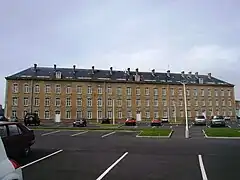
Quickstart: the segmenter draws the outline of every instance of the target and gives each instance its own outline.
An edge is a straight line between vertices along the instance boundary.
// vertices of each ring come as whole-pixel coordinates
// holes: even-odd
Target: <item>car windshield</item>
[[[205,117],[203,116],[198,116],[195,118],[200,119],[205,119]]]

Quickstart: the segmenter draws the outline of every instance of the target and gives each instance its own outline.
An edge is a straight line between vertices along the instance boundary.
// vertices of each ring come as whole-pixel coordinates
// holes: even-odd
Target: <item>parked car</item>
[[[12,122],[18,122],[18,118],[16,116],[12,116],[14,117],[11,117],[9,121]]]
[[[23,180],[23,178],[22,169],[21,169],[19,164],[15,161],[11,159],[9,159],[6,153],[6,151],[1,137],[0,140],[0,179],[3,180]]]
[[[226,121],[230,121],[232,119],[228,116],[225,116],[224,119]]]
[[[0,121],[8,121],[8,120],[4,115],[0,115]]]
[[[24,118],[24,123],[26,126],[29,125],[36,125],[34,126],[39,125],[40,125],[40,120],[37,113],[27,113]]]
[[[105,118],[101,119],[101,124],[110,124],[110,119],[108,118]]]
[[[151,126],[161,126],[162,124],[161,120],[157,119],[153,119],[151,122]]]
[[[225,120],[223,116],[214,116],[212,120],[210,122],[210,126],[212,127],[216,126],[220,126],[225,127],[226,125],[226,124]]]
[[[3,141],[6,151],[7,155],[12,158],[18,157],[21,156],[25,156],[25,157],[29,155],[31,148],[31,147],[35,142],[35,136],[33,131],[22,124],[18,122],[0,122],[0,135]]]
[[[73,127],[86,127],[87,126],[87,122],[86,119],[82,118],[78,119],[73,122]]]
[[[207,121],[205,117],[203,116],[196,116],[194,121],[194,125],[206,125]]]
[[[163,117],[161,120],[162,124],[163,123],[169,122],[169,121],[168,117]]]
[[[132,118],[127,118],[126,122],[125,120],[125,125],[128,126],[136,126],[136,119]]]

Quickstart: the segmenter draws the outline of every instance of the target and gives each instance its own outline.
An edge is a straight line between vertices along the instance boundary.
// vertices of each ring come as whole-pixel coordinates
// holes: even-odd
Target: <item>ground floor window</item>
[[[122,119],[122,111],[118,111],[118,118],[121,119]]]
[[[108,111],[108,113],[107,114],[109,119],[112,119],[112,111]]]
[[[17,111],[16,110],[12,110],[12,117],[17,117]]]
[[[78,119],[79,118],[82,118],[82,111],[77,111],[76,115]]]
[[[132,113],[133,112],[129,111],[127,113],[128,118],[132,118]]]
[[[50,112],[48,110],[44,112],[44,118],[46,119],[50,119]]]
[[[66,111],[66,119],[71,119],[71,112],[70,111]]]
[[[180,110],[180,117],[184,117],[184,111],[182,110]]]
[[[148,111],[145,112],[145,116],[148,120],[150,117],[150,112]]]
[[[87,111],[87,119],[92,119],[92,111]]]
[[[97,113],[98,113],[97,116],[98,119],[102,119],[102,111],[99,110]]]

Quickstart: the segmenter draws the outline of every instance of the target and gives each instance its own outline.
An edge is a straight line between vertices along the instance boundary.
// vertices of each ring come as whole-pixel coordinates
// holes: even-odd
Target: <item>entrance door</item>
[[[55,122],[59,123],[60,121],[61,123],[61,115],[60,111],[55,111]]]

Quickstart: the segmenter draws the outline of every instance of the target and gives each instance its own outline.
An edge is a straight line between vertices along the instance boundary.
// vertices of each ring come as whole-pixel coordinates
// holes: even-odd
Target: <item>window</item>
[[[92,119],[92,111],[87,111],[87,119]]]
[[[20,129],[17,125],[8,125],[9,133],[10,136],[14,136],[17,135],[22,134],[21,130]]]
[[[146,107],[149,107],[150,105],[150,100],[148,99],[146,99],[145,104]]]
[[[183,110],[180,110],[180,117],[184,117],[184,113]]]
[[[76,101],[76,103],[77,107],[81,107],[82,105],[82,98],[80,98],[78,97]]]
[[[220,101],[216,100],[215,105],[218,106],[219,106],[219,102]]]
[[[98,107],[102,107],[102,98],[100,96],[97,101],[97,105]]]
[[[29,85],[28,84],[24,84],[24,93],[29,93]]]
[[[231,92],[232,91],[228,90],[228,96],[231,96]]]
[[[221,96],[224,96],[224,90],[222,88],[221,92]]]
[[[226,116],[226,111],[223,110],[223,116]]]
[[[36,113],[39,117],[39,112],[40,111],[36,110],[33,112]]]
[[[162,95],[165,96],[166,96],[166,88],[162,88]]]
[[[127,107],[131,107],[131,99],[127,99]]]
[[[176,114],[175,110],[172,110],[172,112],[171,117],[175,117],[176,115]]]
[[[71,111],[66,111],[66,119],[71,119]]]
[[[188,117],[189,117],[193,116],[191,115],[191,111],[188,110],[187,113]]]
[[[195,116],[199,116],[199,111],[197,110],[195,110]]]
[[[45,93],[51,93],[51,86],[48,84],[46,84],[45,87]]]
[[[127,87],[127,95],[129,95],[129,97],[132,93],[131,88],[129,87]]]
[[[216,110],[216,115],[220,115],[220,114],[219,110]]]
[[[232,111],[229,111],[228,114],[230,116],[232,116],[233,112],[232,114]]]
[[[171,100],[171,106],[175,106],[175,100]]]
[[[158,99],[154,99],[154,106],[157,107],[158,107]]]
[[[40,99],[38,98],[34,98],[34,106],[39,106],[40,102]]]
[[[145,116],[148,120],[150,117],[150,112],[148,111],[145,112]]]
[[[136,106],[139,107],[141,106],[141,101],[142,100],[138,99],[136,101]]]
[[[12,89],[12,93],[18,93],[18,84],[16,83],[14,83]]]
[[[76,93],[78,94],[82,94],[82,87],[79,85],[77,85],[76,88]]]
[[[61,105],[61,101],[60,98],[55,98],[55,106],[59,107]]]
[[[225,100],[223,98],[222,102],[222,106],[225,106]]]
[[[118,111],[118,118],[121,119],[122,119],[122,111]]]
[[[103,111],[99,110],[97,112],[97,119],[102,119],[102,112]]]
[[[117,106],[120,107],[122,106],[122,101],[123,100],[119,99],[117,101]]]
[[[150,95],[150,92],[148,87],[146,87],[145,90],[145,95],[148,95],[146,96]]]
[[[107,113],[107,117],[110,119],[112,119],[112,111],[108,111]]]
[[[87,94],[92,94],[92,88],[93,87],[89,86],[88,85]]]
[[[174,88],[172,88],[170,89],[171,95],[172,96],[174,96],[175,93]]]
[[[18,97],[13,97],[12,102],[12,106],[18,106]]]
[[[46,119],[50,119],[50,112],[48,110],[44,112],[44,118]]]
[[[179,106],[183,106],[183,100],[179,100]]]
[[[163,116],[164,118],[168,117],[168,112],[165,110],[164,109]]]
[[[51,98],[47,97],[45,99],[45,106],[50,106],[50,99]]]
[[[167,101],[166,100],[162,100],[163,106],[167,106]]]
[[[157,118],[155,119],[159,118],[159,114],[156,110],[154,113],[154,118]]]
[[[218,94],[218,89],[215,89],[215,95],[217,98]]]
[[[186,95],[189,96],[190,96],[190,89],[187,89],[186,91]]]
[[[76,113],[76,117],[78,118],[82,118],[82,111],[78,110]]]
[[[117,87],[117,95],[121,95],[122,93],[122,88],[121,87]]]
[[[154,88],[154,96],[158,96],[158,88]]]
[[[111,95],[112,93],[112,88],[110,87],[107,88],[107,93]]]
[[[40,85],[36,84],[34,88],[34,92],[36,93],[40,93]]]
[[[183,92],[181,88],[179,88],[178,92],[179,96],[182,96],[183,94]]]
[[[187,100],[187,106],[191,106],[191,100]]]
[[[204,100],[202,100],[202,106],[205,106],[206,105]]]
[[[193,95],[196,96],[198,96],[198,92],[197,89],[194,89],[193,91]]]
[[[7,129],[5,125],[4,126],[0,126],[0,137],[2,137],[2,138],[7,136]]]
[[[140,93],[140,88],[138,86],[136,89],[136,95],[140,95],[141,91]]]
[[[71,106],[71,98],[66,98],[66,105],[67,107]]]
[[[16,110],[12,110],[12,117],[17,117],[17,111]]]
[[[129,118],[132,118],[132,112],[130,111],[128,111],[127,114]]]
[[[61,92],[61,85],[60,84],[56,84],[55,87],[55,92],[56,94],[60,94]]]
[[[92,100],[93,99],[89,98],[87,100],[87,105],[88,107],[92,107]]]
[[[195,101],[195,106],[198,106],[198,100]]]
[[[55,75],[55,76],[57,79],[61,79],[62,75],[60,71],[57,71]]]
[[[212,106],[212,100],[209,100],[208,102],[208,106]]]
[[[102,87],[99,86],[97,90],[98,95],[99,94],[102,94]]]
[[[24,97],[23,104],[24,106],[28,106],[29,104],[29,98],[28,97]]]
[[[201,96],[204,96],[204,89],[201,89]]]
[[[66,88],[66,94],[71,94],[72,92],[71,86],[69,84]]]
[[[232,106],[231,100],[228,100],[228,106]]]
[[[111,107],[112,107],[112,99],[110,98],[108,98],[107,103],[108,106]]]
[[[212,92],[211,94],[211,89],[208,89],[208,96],[211,96]]]

